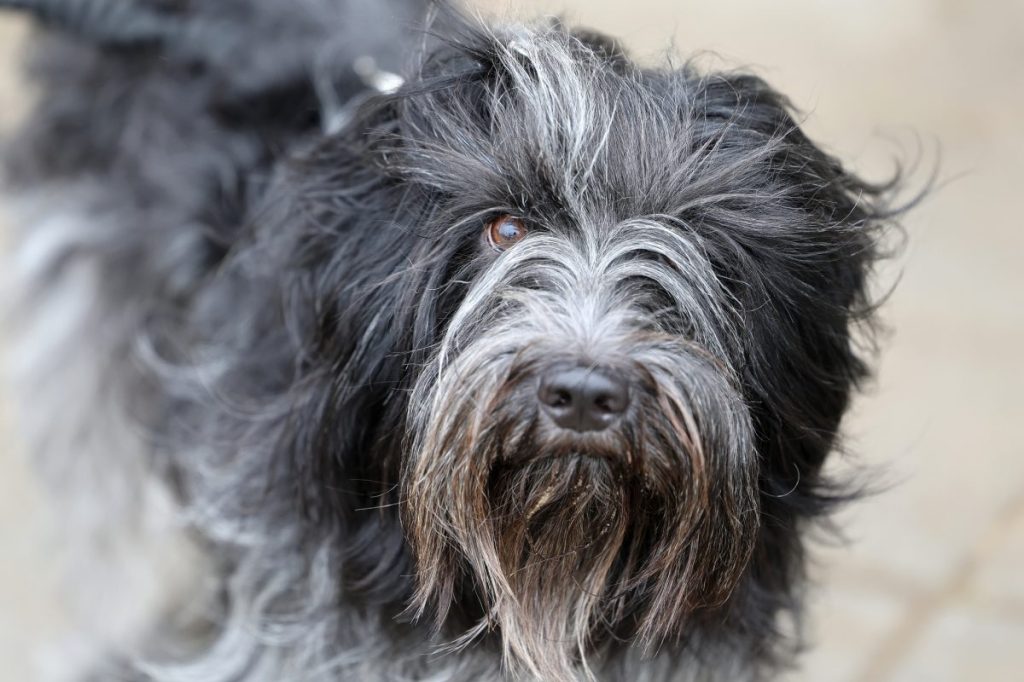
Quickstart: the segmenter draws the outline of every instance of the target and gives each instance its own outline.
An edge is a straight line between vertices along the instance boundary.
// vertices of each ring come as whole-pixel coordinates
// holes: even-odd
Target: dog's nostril
[[[615,396],[602,394],[596,397],[594,401],[595,407],[603,412],[608,412],[615,413],[621,411]]]
[[[629,403],[628,385],[622,378],[606,370],[584,366],[564,367],[551,369],[541,382],[538,393],[538,398],[543,408],[555,423],[561,427],[581,432],[601,430],[615,422],[625,411]]]
[[[550,401],[548,404],[553,407],[569,406],[572,402],[572,396],[568,391],[555,389],[552,393]]]

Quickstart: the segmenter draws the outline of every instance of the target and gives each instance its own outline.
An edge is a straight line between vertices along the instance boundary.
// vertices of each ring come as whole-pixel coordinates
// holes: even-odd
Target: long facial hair
[[[476,283],[452,321],[437,354],[417,383],[413,398],[413,454],[404,477],[405,522],[417,563],[418,585],[412,608],[419,615],[431,609],[442,626],[452,603],[475,591],[484,615],[453,644],[467,643],[488,630],[499,631],[506,664],[542,679],[569,680],[589,671],[588,656],[627,638],[650,652],[666,640],[679,640],[691,615],[726,601],[745,569],[759,523],[751,423],[726,362],[714,352],[726,343],[711,330],[682,336],[720,303],[706,299],[703,309],[693,297],[721,295],[689,241],[663,226],[647,225],[647,239],[637,239],[634,224],[575,251],[553,236],[536,236],[507,253]],[[620,426],[603,433],[573,434],[553,428],[536,409],[536,378],[546,365],[558,359],[612,363],[634,377],[634,407]]]

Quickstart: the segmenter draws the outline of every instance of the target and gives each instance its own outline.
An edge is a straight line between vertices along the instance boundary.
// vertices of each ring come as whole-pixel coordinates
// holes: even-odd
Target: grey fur
[[[821,473],[852,391],[867,374],[858,339],[869,339],[874,307],[866,288],[881,236],[899,212],[888,208],[889,189],[861,182],[803,135],[782,98],[753,76],[702,73],[691,65],[642,70],[607,38],[550,24],[482,27],[445,8],[417,39],[376,17],[378,11],[411,17],[420,7],[314,0],[301,3],[145,3],[191,26],[235,26],[223,45],[198,28],[180,45],[94,47],[73,37],[49,38],[34,71],[43,91],[40,107],[6,152],[6,188],[26,210],[17,226],[12,330],[26,354],[13,356],[30,444],[59,490],[79,489],[92,524],[72,531],[86,547],[125,536],[152,576],[188,549],[204,556],[180,583],[128,621],[138,636],[99,637],[90,661],[76,661],[75,676],[178,682],[257,680],[760,680],[786,665],[798,643],[779,624],[799,616],[804,529],[843,496]],[[535,399],[537,378],[555,361],[614,368],[631,377],[634,402],[619,426],[597,435],[566,434],[545,421]],[[368,55],[389,71],[406,59],[405,85],[392,95],[367,91],[352,64]],[[497,254],[480,234],[503,213],[520,217],[530,230],[522,241]],[[134,539],[155,537],[145,518],[159,518],[161,551]]]

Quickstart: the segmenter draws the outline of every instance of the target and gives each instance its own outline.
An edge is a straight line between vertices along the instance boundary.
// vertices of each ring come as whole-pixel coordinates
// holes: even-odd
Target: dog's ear
[[[694,109],[701,112],[692,118],[692,146],[695,156],[711,150],[722,158],[708,160],[705,177],[713,177],[721,186],[749,192],[753,186],[774,200],[752,205],[751,225],[736,225],[729,210],[705,207],[699,216],[686,216],[707,225],[712,257],[749,319],[745,381],[753,404],[770,413],[764,420],[773,430],[784,429],[769,445],[801,452],[799,467],[809,474],[818,468],[833,445],[840,418],[845,412],[851,392],[868,373],[860,343],[869,337],[874,308],[869,287],[870,275],[899,210],[890,208],[895,181],[878,185],[864,181],[808,138],[798,123],[790,103],[761,79],[747,74],[728,73],[694,78],[689,85]]]
[[[417,332],[411,320],[427,314],[434,295],[413,276],[423,240],[415,224],[423,199],[407,193],[374,150],[374,138],[394,129],[394,101],[377,97],[349,126],[337,134],[325,137],[285,164],[265,211],[259,211],[255,252],[248,260],[266,273],[259,283],[242,287],[271,291],[260,309],[269,331],[287,329],[287,336],[270,351],[276,359],[259,371],[286,377],[278,402],[287,403],[287,413],[271,434],[274,461],[266,465],[291,498],[307,519],[309,528],[329,531],[344,539],[346,593],[351,599],[380,604],[401,603],[410,588],[406,549],[395,509],[404,434],[409,367],[416,365]]]
[[[806,137],[789,102],[759,78],[747,74],[691,75],[685,85],[697,116],[692,116],[692,154],[720,154],[706,164],[704,175],[718,191],[751,197],[750,203],[701,208],[700,214],[682,217],[703,227],[709,254],[742,314],[743,356],[738,362],[745,398],[754,420],[760,464],[761,534],[750,570],[763,595],[784,595],[803,569],[800,527],[857,492],[832,482],[821,470],[828,455],[839,446],[840,423],[855,389],[868,377],[876,305],[870,289],[872,271],[903,208],[892,208],[896,181],[877,185],[864,181]]]

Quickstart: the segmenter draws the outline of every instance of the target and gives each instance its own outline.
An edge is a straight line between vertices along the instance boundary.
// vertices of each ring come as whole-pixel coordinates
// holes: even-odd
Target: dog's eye
[[[489,222],[485,229],[485,236],[491,247],[499,251],[507,249],[526,236],[528,231],[522,219],[510,215],[504,214]]]

